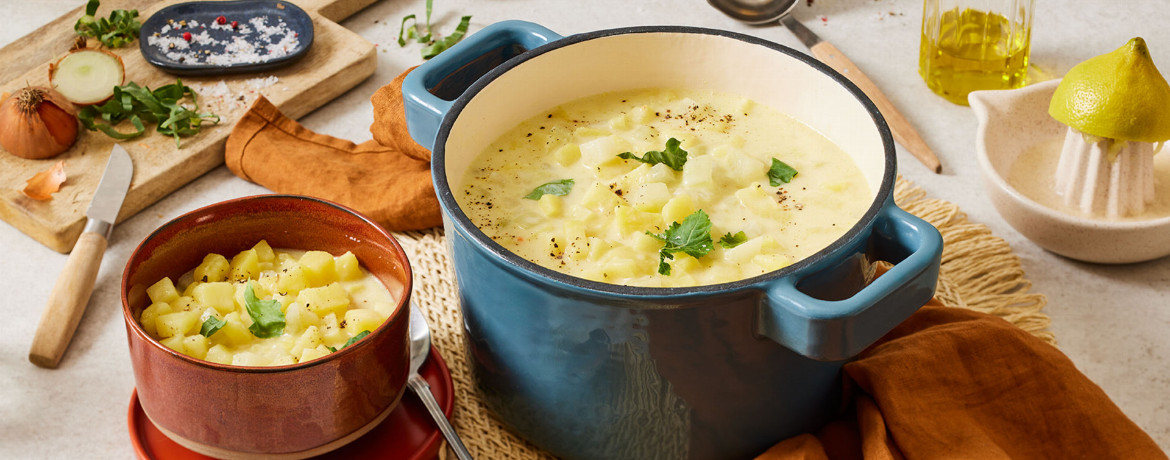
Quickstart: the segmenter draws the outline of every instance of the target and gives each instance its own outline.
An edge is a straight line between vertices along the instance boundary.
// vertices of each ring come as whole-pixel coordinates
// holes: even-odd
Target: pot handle
[[[876,217],[869,240],[878,254],[907,254],[892,268],[848,298],[841,300],[824,300],[813,297],[798,289],[799,280],[794,277],[781,278],[766,293],[766,305],[762,308],[759,326],[761,334],[807,357],[823,361],[835,361],[851,359],[916,311],[933,296],[938,276],[942,245],[941,235],[933,225],[895,206],[891,200]],[[837,265],[841,261],[826,261],[803,278]]]
[[[411,71],[404,80],[402,87],[408,131],[415,142],[432,151],[435,139],[446,113],[452,108],[454,99],[485,73],[515,55],[562,38],[562,36],[540,25],[526,21],[510,20],[492,24],[470,36]],[[436,95],[436,89],[445,86],[454,88],[455,93],[445,98]]]

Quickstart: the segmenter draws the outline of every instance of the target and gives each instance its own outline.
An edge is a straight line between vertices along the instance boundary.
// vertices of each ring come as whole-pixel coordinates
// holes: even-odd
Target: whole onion
[[[0,146],[14,155],[29,159],[42,159],[56,156],[71,147],[77,138],[79,130],[78,122],[73,105],[59,93],[47,87],[27,87],[17,91],[12,95],[0,103]]]

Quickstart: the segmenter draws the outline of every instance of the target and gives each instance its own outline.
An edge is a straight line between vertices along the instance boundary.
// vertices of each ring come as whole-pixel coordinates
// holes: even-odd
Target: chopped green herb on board
[[[255,337],[266,338],[279,336],[283,333],[286,323],[285,316],[281,309],[281,303],[275,299],[261,300],[255,295],[252,286],[252,282],[249,281],[244,291],[245,307],[253,322],[249,329]]]
[[[733,248],[747,241],[747,236],[742,230],[733,235],[729,232],[722,237],[719,242],[722,247],[728,249]]]
[[[652,165],[662,163],[674,170],[681,171],[687,160],[687,156],[688,152],[680,148],[680,141],[672,137],[666,143],[664,150],[660,151],[647,151],[641,159],[631,152],[623,152],[617,156],[621,158],[634,160]]]
[[[113,96],[104,104],[87,106],[79,111],[78,118],[87,129],[93,131],[100,131],[113,138],[123,140],[138,137],[146,132],[145,123],[157,123],[157,131],[162,134],[174,136],[177,147],[181,147],[180,138],[198,134],[205,120],[217,125],[220,119],[218,115],[210,113],[199,113],[194,91],[179,80],[176,83],[162,86],[152,91],[133,82],[114,88]],[[135,127],[133,132],[120,132],[113,127],[126,119]],[[191,108],[182,103],[189,96],[191,103]]]
[[[771,186],[779,186],[783,183],[789,183],[798,173],[795,169],[783,162],[775,158],[772,158],[772,165],[767,173]]]
[[[660,251],[660,260],[658,272],[663,275],[670,275],[671,268],[666,259],[674,260],[673,253],[682,252],[697,258],[707,255],[713,248],[713,242],[710,233],[712,224],[708,216],[701,209],[685,218],[682,223],[674,222],[662,235],[646,232],[647,234],[665,243],[664,247]]]
[[[412,39],[425,46],[420,50],[423,60],[432,58],[449,48],[458,42],[465,36],[468,29],[471,16],[463,16],[455,31],[445,38],[440,38],[431,31],[431,19],[433,0],[426,0],[426,7],[425,24],[420,32],[416,15],[412,14],[404,17],[401,23],[397,42],[402,48]],[[409,20],[412,25],[407,26]]]
[[[79,36],[97,38],[105,46],[109,48],[119,48],[135,40],[139,35],[141,24],[137,19],[139,11],[117,9],[111,12],[109,18],[97,18],[95,15],[99,6],[99,0],[89,0],[86,7],[86,14],[77,20],[74,26],[75,31]]]
[[[574,184],[574,179],[564,179],[564,180],[549,182],[536,187],[533,191],[522,198],[533,200],[538,200],[545,194],[551,195],[564,196],[569,194]]]

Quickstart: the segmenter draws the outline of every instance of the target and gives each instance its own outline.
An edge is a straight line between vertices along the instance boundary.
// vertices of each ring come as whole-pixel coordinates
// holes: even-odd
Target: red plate
[[[369,432],[351,443],[317,458],[324,459],[347,459],[430,460],[436,458],[443,443],[441,433],[418,397],[404,386],[405,393],[399,405],[384,421]],[[143,460],[161,460],[212,459],[182,447],[161,433],[146,416],[140,404],[135,389],[130,402],[128,417],[130,438],[138,457]],[[429,357],[420,370],[420,374],[430,385],[436,399],[446,415],[450,417],[454,403],[452,381],[447,367],[437,350],[432,347]]]

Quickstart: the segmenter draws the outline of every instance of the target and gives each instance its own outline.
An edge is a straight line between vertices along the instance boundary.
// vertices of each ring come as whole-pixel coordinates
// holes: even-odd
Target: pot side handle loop
[[[799,280],[794,277],[783,278],[766,292],[759,325],[760,333],[804,356],[823,361],[839,361],[854,357],[924,305],[933,296],[938,276],[943,241],[937,229],[927,222],[897,207],[890,200],[875,220],[869,242],[879,254],[906,254],[905,258],[897,262],[892,268],[848,298],[841,300],[824,300],[813,297],[798,289]]]
[[[446,114],[453,105],[453,101],[480,77],[513,56],[562,38],[562,36],[540,25],[526,21],[510,20],[492,24],[466,38],[410,72],[405,79],[402,86],[408,130],[412,138],[424,147],[433,151],[435,138]]]

